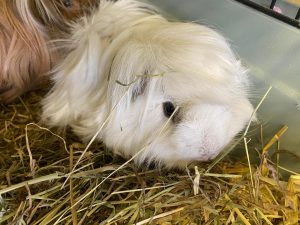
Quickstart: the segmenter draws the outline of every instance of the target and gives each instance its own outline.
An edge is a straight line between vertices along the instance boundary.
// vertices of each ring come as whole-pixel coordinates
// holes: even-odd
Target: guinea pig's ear
[[[129,104],[133,102],[139,98],[139,96],[143,95],[148,88],[153,71],[154,66],[149,59],[151,56],[144,51],[143,51],[142,47],[136,47],[137,43],[132,41],[128,43],[128,40],[126,36],[119,44],[114,47],[115,52],[114,52],[112,61],[110,69],[104,69],[109,72],[109,82],[108,89],[109,103],[110,107],[117,105],[122,98],[122,107],[126,108]]]
[[[138,78],[136,82],[133,85],[131,92],[131,100],[134,101],[138,98],[138,96],[142,95],[145,91],[146,88],[149,81],[149,78],[145,77],[141,77],[139,78]]]

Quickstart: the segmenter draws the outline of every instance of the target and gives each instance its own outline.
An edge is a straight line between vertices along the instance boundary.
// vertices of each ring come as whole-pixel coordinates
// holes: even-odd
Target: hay
[[[300,7],[300,0],[285,0],[291,4],[293,4],[297,7]]]
[[[40,107],[39,103],[43,93],[30,93],[22,99],[7,106],[1,105],[0,142],[0,223],[7,224],[148,224],[159,224],[163,225],[178,224],[298,224],[299,220],[299,208],[300,176],[294,173],[287,182],[283,180],[277,170],[281,166],[275,164],[270,161],[267,153],[270,146],[277,142],[286,129],[285,127],[263,148],[260,165],[251,164],[248,157],[240,161],[223,160],[225,155],[213,164],[199,164],[184,171],[168,171],[164,169],[146,168],[138,168],[132,163],[110,153],[102,144],[92,143],[88,148],[69,130],[59,132],[54,129],[48,130],[39,125]],[[247,150],[249,138],[243,139]],[[83,151],[87,152],[82,156]]]

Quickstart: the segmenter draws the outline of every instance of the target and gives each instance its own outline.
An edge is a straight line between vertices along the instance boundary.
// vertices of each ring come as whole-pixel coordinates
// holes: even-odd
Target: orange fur
[[[96,4],[97,0],[77,0],[73,1],[71,6],[67,7],[63,4],[63,0],[1,0],[0,3],[0,101],[7,102],[11,101],[20,95],[29,90],[40,87],[48,82],[47,74],[53,66],[59,57],[59,53],[55,50],[54,46],[49,44],[50,40],[59,37],[68,31],[68,22],[80,15],[89,10],[91,4]]]

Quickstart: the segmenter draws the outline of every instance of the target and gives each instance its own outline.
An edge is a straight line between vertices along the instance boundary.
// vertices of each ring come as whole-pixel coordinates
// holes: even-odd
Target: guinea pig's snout
[[[181,130],[177,137],[179,151],[183,154],[184,158],[192,160],[201,161],[207,161],[215,158],[227,143],[227,139],[223,137],[223,132],[216,132],[209,129],[199,129],[199,127],[191,126],[185,126],[185,129]]]
[[[186,155],[186,158],[199,161],[205,161],[210,160],[216,157],[222,150],[231,140],[236,133],[232,128],[233,124],[232,122],[233,118],[233,114],[228,110],[223,107],[215,106],[207,106],[203,109],[197,108],[193,114],[191,113],[183,121],[180,126],[177,127],[176,138],[182,150],[179,150],[181,153]]]

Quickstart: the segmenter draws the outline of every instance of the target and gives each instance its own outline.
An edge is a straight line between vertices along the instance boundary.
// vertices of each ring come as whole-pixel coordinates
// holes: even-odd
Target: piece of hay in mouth
[[[68,181],[63,185],[66,179],[85,147],[73,133],[67,130],[58,136],[45,129],[30,123],[39,123],[40,106],[39,101],[44,93],[30,93],[24,99],[6,106],[1,105],[0,142],[0,191],[1,195],[0,208],[0,223],[55,224],[193,224],[211,224],[215,223],[224,224],[239,223],[259,224],[261,221],[266,224],[277,224],[281,222],[297,222],[299,217],[299,206],[298,202],[299,186],[297,173],[287,182],[281,179],[278,175],[272,176],[277,170],[271,169],[277,165],[271,163],[266,153],[264,164],[258,165],[248,165],[248,161],[219,161],[208,173],[209,164],[197,165],[199,169],[193,168],[187,171],[170,171],[138,168],[133,164],[129,163],[114,174],[96,189],[92,191],[101,182],[124,163],[124,159],[113,155],[102,145],[98,143],[92,144]],[[262,175],[262,166],[267,170]]]

